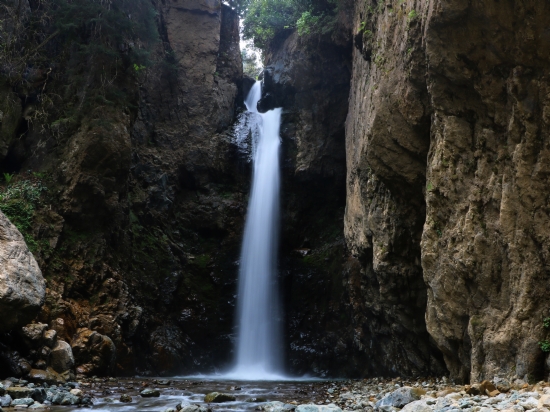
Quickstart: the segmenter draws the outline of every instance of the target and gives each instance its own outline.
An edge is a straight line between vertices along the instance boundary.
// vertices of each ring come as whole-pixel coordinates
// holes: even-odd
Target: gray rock
[[[34,410],[37,409],[45,409],[47,406],[43,404],[39,403],[35,403],[32,405],[30,405],[28,409]]]
[[[298,412],[342,412],[341,408],[340,408],[334,404],[321,405],[309,404],[303,404],[305,405],[300,405],[296,407],[295,411]]]
[[[57,333],[55,330],[51,329],[45,332],[43,336],[43,340],[44,344],[50,348],[52,348],[55,346],[57,339]]]
[[[23,338],[28,347],[35,348],[39,347],[42,341],[43,335],[45,331],[48,327],[46,324],[38,323],[33,323],[22,327],[21,332]]]
[[[4,314],[0,319],[0,332],[5,332],[28,323],[36,316],[44,303],[46,288],[45,281],[34,257],[27,247],[23,237],[16,227],[10,222],[4,214],[0,211],[0,313]]]
[[[183,405],[182,404],[181,409],[178,410],[181,412],[199,412],[200,408],[199,406],[195,404],[190,404],[192,405]],[[178,407],[175,408],[178,409]]]
[[[160,391],[155,389],[145,389],[139,393],[143,397],[160,397]]]
[[[56,372],[61,373],[72,370],[74,366],[74,359],[71,347],[66,341],[59,340],[54,347],[51,352],[50,357],[50,365]]]
[[[397,408],[401,408],[410,403],[414,401],[419,400],[424,391],[416,388],[406,387],[402,387],[384,397],[376,403],[376,408],[380,408],[384,406],[392,406]]]
[[[428,405],[426,401],[424,400],[417,400],[419,401],[414,401],[406,405],[401,411],[402,412],[431,412],[432,410]]]
[[[286,408],[286,405],[282,402],[277,401],[273,401],[267,403],[263,405],[256,409],[261,409],[262,411],[269,412],[286,412],[290,411]]]
[[[80,398],[70,393],[65,393],[63,398],[60,404],[63,405],[78,405],[80,402]]]
[[[7,407],[11,405],[12,400],[11,396],[6,394],[6,395],[0,397],[0,406],[3,407]]]
[[[30,405],[34,404],[34,400],[31,398],[21,398],[17,399],[14,399],[11,404],[11,406],[22,405],[30,406]]]
[[[6,390],[3,384],[1,382],[0,385],[0,396],[3,396],[5,394]]]
[[[526,399],[519,402],[519,405],[525,409],[525,410],[529,410],[537,408],[538,404],[538,400],[535,397],[531,396],[530,397]]]

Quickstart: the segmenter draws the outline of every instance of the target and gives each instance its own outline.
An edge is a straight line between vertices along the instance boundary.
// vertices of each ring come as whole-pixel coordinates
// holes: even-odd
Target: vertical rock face
[[[56,34],[39,49],[40,61],[52,62],[52,66],[16,58],[13,72],[21,71],[30,79],[24,88],[11,84],[12,78],[4,71],[0,72],[0,169],[15,174],[14,181],[38,181],[46,188],[34,204],[28,236],[36,241],[35,253],[49,284],[40,322],[49,324],[61,339],[75,347],[77,373],[93,374],[136,373],[172,374],[203,370],[229,360],[235,280],[249,169],[245,162],[240,162],[229,128],[235,116],[242,78],[238,16],[219,0],[179,0],[166,2],[134,2],[135,14],[128,18],[140,24],[142,16],[153,16],[118,45],[107,44],[118,71],[96,67],[93,52],[84,59],[69,58],[77,47],[99,39],[76,38],[52,27],[40,26],[40,39]],[[21,303],[23,320],[3,318],[7,328],[29,322],[44,299],[45,286],[42,279],[42,295],[31,303]],[[29,21],[41,20],[41,12],[54,13],[47,1],[43,7],[29,10]],[[140,53],[147,56],[146,64],[129,64],[129,57]],[[23,43],[29,31],[13,30]],[[41,104],[53,96],[55,104]],[[15,347],[16,340],[0,342]],[[150,31],[142,38],[138,36],[146,29]]]
[[[382,334],[419,370],[442,371],[437,357],[429,361],[428,354],[436,354],[425,327],[442,354],[453,379],[477,381],[497,375],[540,378],[544,371],[544,356],[536,342],[546,337],[541,319],[548,316],[548,245],[549,241],[548,218],[548,58],[548,4],[537,2],[471,2],[464,0],[431,0],[356,5],[354,67],[347,131],[348,190],[345,229],[348,246],[360,263],[365,281],[374,297],[367,307],[390,324],[400,326]],[[373,329],[373,337],[380,336],[380,330]],[[413,336],[413,346],[405,339]]]
[[[549,63],[550,43],[548,32],[550,4],[538,2],[483,3],[462,1],[435,1],[424,15],[426,19],[426,54],[428,62],[429,90],[433,110],[430,148],[427,165],[427,211],[422,242],[422,262],[428,290],[428,309],[426,317],[428,329],[445,355],[451,373],[464,379],[481,380],[498,374],[539,379],[544,375],[544,355],[536,343],[546,336],[541,320],[549,315],[550,223],[549,215],[550,105]]]
[[[2,315],[0,321],[0,332],[6,332],[26,324],[36,316],[44,303],[46,288],[45,281],[36,261],[26,245],[23,237],[14,225],[0,211],[0,311]]]

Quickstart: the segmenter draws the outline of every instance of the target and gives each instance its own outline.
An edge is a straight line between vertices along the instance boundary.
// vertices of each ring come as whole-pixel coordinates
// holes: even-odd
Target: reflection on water
[[[204,405],[204,396],[211,392],[221,392],[230,394],[236,397],[236,401],[207,405],[214,411],[252,411],[265,402],[246,402],[252,398],[261,398],[267,401],[278,401],[286,403],[295,402],[299,404],[304,403],[325,403],[325,389],[328,385],[328,381],[261,381],[257,382],[247,381],[179,378],[171,378],[171,386],[162,386],[152,382],[156,379],[151,378],[145,379],[121,379],[117,382],[94,383],[92,387],[88,389],[94,397],[94,404],[90,409],[97,412],[108,411],[124,412],[129,411],[163,411],[168,408],[175,408],[178,403]],[[149,383],[148,388],[158,389],[161,393],[160,398],[143,398],[138,394],[143,388],[143,383]],[[52,405],[51,410],[55,412],[69,411],[83,408],[64,406],[57,406]],[[118,400],[122,394],[129,394],[132,398],[132,403],[123,403]]]

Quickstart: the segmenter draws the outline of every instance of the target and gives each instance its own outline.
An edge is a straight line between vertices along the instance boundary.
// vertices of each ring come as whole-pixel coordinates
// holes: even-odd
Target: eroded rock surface
[[[34,257],[28,248],[22,235],[12,223],[0,211],[0,314],[0,332],[5,332],[29,322],[36,316],[44,303],[46,287],[42,273]]]

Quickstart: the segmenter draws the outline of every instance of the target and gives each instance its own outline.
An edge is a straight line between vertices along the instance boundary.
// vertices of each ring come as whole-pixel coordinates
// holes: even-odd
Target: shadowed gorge
[[[550,3],[541,1],[397,0],[0,0],[0,408],[22,398],[59,406],[69,390],[84,390],[72,406],[96,396],[109,411],[108,390],[117,393],[116,408],[150,408],[142,398],[158,396],[154,408],[167,407],[171,396],[184,396],[190,412],[258,409],[267,412],[399,411],[546,412],[550,409],[548,381],[550,374],[550,33]],[[249,383],[253,363],[269,376],[360,379],[365,381]],[[63,385],[45,399],[29,385]],[[235,367],[242,370],[225,385],[211,380]],[[128,403],[118,399],[122,387],[134,396]]]

